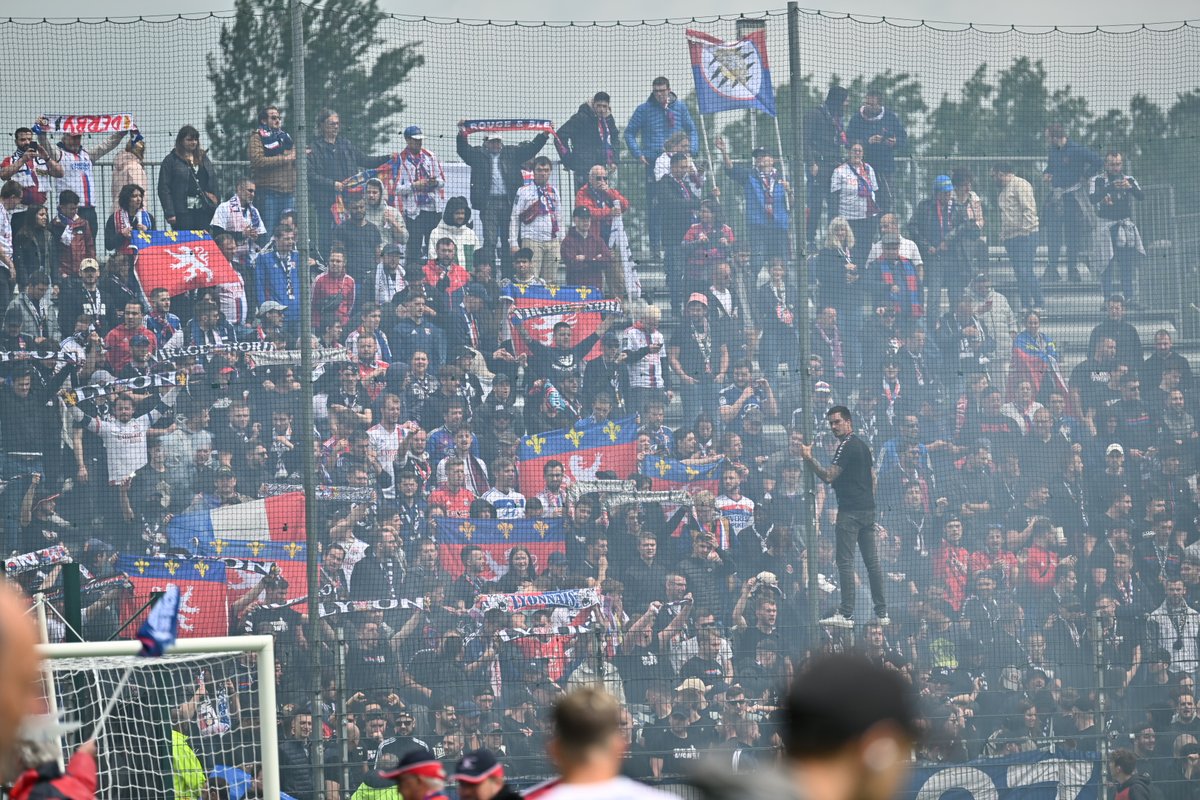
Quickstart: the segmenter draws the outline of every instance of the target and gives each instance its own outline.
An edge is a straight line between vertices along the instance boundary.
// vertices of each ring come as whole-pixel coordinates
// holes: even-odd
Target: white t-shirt
[[[908,260],[916,266],[922,266],[923,262],[921,254],[919,249],[915,242],[902,236],[900,240],[899,253],[900,257]],[[882,254],[882,243],[877,241],[872,246],[869,252],[868,261],[874,261],[879,259]]]
[[[11,259],[14,252],[13,231],[12,233],[11,222],[12,212],[1,206],[0,207],[0,253]]]
[[[394,475],[394,463],[401,444],[407,436],[407,430],[398,424],[389,430],[380,423],[369,428],[367,432],[370,442],[371,450],[387,475],[393,479],[393,485],[384,490],[384,496],[392,500],[395,496]]]
[[[147,432],[151,426],[162,414],[155,409],[145,415],[133,418],[129,422],[123,423],[114,418],[94,418],[89,421],[88,428],[102,439],[106,449],[110,484],[115,484],[134,476],[137,471],[148,463],[147,446]]]
[[[755,503],[752,499],[744,495],[735,500],[725,495],[721,495],[715,499],[715,507],[722,516],[728,519],[735,533],[739,532],[753,524],[754,520]]]
[[[522,493],[510,489],[507,493],[493,487],[482,495],[482,499],[488,502],[495,508],[498,519],[524,519],[525,515],[526,499]]]
[[[623,776],[619,776],[609,780],[595,783],[579,784],[560,783],[539,796],[537,800],[678,800],[678,796],[655,789]]]

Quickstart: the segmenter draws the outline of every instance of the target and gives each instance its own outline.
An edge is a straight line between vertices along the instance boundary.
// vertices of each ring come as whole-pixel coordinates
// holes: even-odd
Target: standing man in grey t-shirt
[[[840,590],[840,606],[834,614],[820,621],[823,626],[853,628],[853,613],[855,602],[855,577],[853,561],[856,545],[861,552],[867,571],[872,598],[878,623],[885,626],[890,624],[886,605],[882,572],[878,557],[875,533],[875,504],[873,490],[872,457],[870,448],[854,434],[851,413],[846,407],[838,405],[826,412],[826,418],[838,442],[830,467],[822,467],[813,456],[811,443],[801,446],[801,457],[819,478],[833,487],[839,505],[835,527],[836,543],[835,559],[838,571]]]

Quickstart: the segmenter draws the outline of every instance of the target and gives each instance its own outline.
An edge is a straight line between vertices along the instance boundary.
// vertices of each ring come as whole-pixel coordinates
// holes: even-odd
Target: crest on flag
[[[135,266],[140,283],[148,291],[157,288],[165,288],[173,297],[189,290],[239,281],[238,275],[206,231],[168,231],[150,230],[137,233],[131,243],[138,253]]]
[[[774,93],[767,56],[765,30],[756,30],[742,39],[730,42],[724,42],[705,33],[688,29],[686,33],[690,54],[699,111],[706,114],[720,111],[753,108],[775,117],[776,111]]]

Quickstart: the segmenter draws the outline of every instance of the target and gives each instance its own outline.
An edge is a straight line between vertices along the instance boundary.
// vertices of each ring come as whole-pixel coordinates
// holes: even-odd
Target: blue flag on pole
[[[775,117],[776,109],[771,75],[767,57],[765,31],[757,29],[738,41],[724,42],[704,32],[688,29],[686,33],[696,91],[697,106],[701,114],[707,114],[721,111],[754,109]]]
[[[139,629],[137,636],[142,645],[139,655],[145,657],[159,657],[175,644],[178,632],[178,619],[180,595],[177,584],[169,584],[164,593],[155,605]]]

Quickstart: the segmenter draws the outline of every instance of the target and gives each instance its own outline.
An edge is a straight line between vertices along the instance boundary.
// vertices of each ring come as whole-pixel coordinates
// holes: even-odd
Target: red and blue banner
[[[637,427],[634,416],[598,423],[580,421],[571,428],[525,435],[520,441],[519,450],[521,492],[530,498],[545,490],[543,471],[547,462],[557,460],[563,465],[568,485],[580,481],[594,481],[599,471],[612,471],[620,478],[628,477],[636,468],[636,447]]]
[[[181,295],[189,290],[238,282],[240,278],[210,235],[203,231],[148,230],[133,234],[131,244],[137,251],[135,266],[138,278],[147,296],[155,289],[165,288],[171,296]]]
[[[441,566],[446,573],[456,578],[463,572],[460,556],[464,547],[475,544],[483,549],[489,566],[484,575],[489,581],[503,576],[507,570],[509,551],[518,547],[528,550],[535,560],[538,571],[544,570],[551,552],[565,553],[565,538],[561,518],[531,520],[455,519],[441,517],[430,521],[435,523]]]
[[[225,566],[219,562],[174,557],[123,555],[118,558],[117,569],[126,574],[133,589],[122,610],[124,619],[130,617],[140,608],[146,607],[135,619],[140,626],[145,620],[153,593],[166,591],[168,585],[175,584],[179,590],[178,613],[178,637],[183,638],[225,636],[229,634],[229,615],[227,578]]]
[[[701,466],[692,466],[675,459],[659,455],[646,455],[642,461],[640,473],[651,478],[653,491],[685,490],[692,494],[698,491],[707,490],[717,494],[720,471],[725,464],[724,460]]]
[[[686,33],[696,91],[697,105],[701,114],[708,114],[721,111],[754,109],[772,116],[776,115],[775,99],[767,55],[765,30],[755,30],[742,39],[726,43],[706,33],[689,29]]]
[[[512,326],[520,326],[525,336],[513,336],[513,344],[518,355],[529,353],[525,339],[551,347],[554,326],[560,322],[568,322],[572,327],[572,345],[577,344],[597,330],[601,323],[601,311],[588,304],[605,299],[602,291],[596,287],[510,284],[502,289],[503,296],[512,298]],[[584,358],[590,360],[601,355],[601,347],[599,341]],[[544,308],[547,313],[537,313]]]

